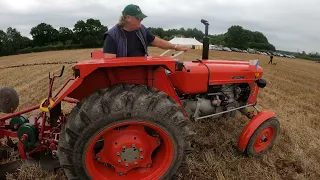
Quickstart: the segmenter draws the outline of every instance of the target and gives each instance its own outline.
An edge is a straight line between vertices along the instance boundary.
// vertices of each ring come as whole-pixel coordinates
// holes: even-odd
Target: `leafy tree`
[[[64,44],[69,44],[67,43],[71,44],[72,43],[73,35],[73,31],[70,29],[65,27],[61,27],[60,26],[59,31],[58,41]]]
[[[253,34],[253,40],[250,40],[257,43],[268,43],[268,39],[260,32],[256,31],[251,33]]]
[[[6,35],[7,38],[5,44],[7,52],[7,53],[12,54],[14,54],[16,50],[20,49],[22,48],[21,43],[22,36],[21,36],[20,32],[18,32],[16,28],[9,27],[7,30]]]
[[[31,29],[30,34],[31,34],[33,38],[33,42],[35,46],[42,46],[47,45],[54,44],[59,41],[58,40],[59,32],[49,24],[43,23],[41,23]]]
[[[218,35],[209,35],[210,39],[210,44],[221,45],[225,46],[223,45],[225,45],[225,41],[226,35],[224,34],[220,34]]]
[[[0,55],[7,55],[7,51],[6,47],[7,49],[6,43],[7,45],[7,38],[8,40],[7,36],[6,32],[5,32],[2,30],[0,30]]]
[[[104,33],[109,29],[107,27],[102,25],[100,21],[101,20],[96,20],[92,18],[86,20],[86,22],[82,20],[78,21],[77,22],[74,26],[74,30],[73,28],[74,34],[74,43],[83,45],[85,47],[89,47],[102,46],[103,44],[103,37]]]
[[[5,32],[2,30],[0,30],[0,55],[7,55],[16,54],[16,52],[20,49],[26,48],[32,46],[32,40],[31,40],[28,38],[21,35],[19,31],[18,32],[16,28],[9,27]]]
[[[248,36],[249,35],[245,33],[243,28],[241,26],[235,25],[237,26],[232,26],[228,29],[226,38],[226,42],[227,46],[231,47],[240,48],[242,49],[245,48],[246,44],[247,43],[249,38]]]
[[[236,25],[232,25],[228,30],[226,34],[225,39],[226,45],[230,47],[234,47],[242,49],[251,48],[262,50],[271,50],[275,51],[275,47],[271,44],[269,43],[267,38],[261,32],[257,31],[252,32],[252,31],[244,29],[242,26]]]
[[[22,36],[20,40],[20,43],[21,45],[19,49],[23,49],[26,48],[34,46],[33,45],[33,41],[27,37],[23,36]]]

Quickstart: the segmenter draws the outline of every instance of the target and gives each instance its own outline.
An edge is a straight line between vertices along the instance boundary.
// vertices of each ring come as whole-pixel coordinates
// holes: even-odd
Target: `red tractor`
[[[95,51],[91,53],[91,59],[79,62],[72,67],[73,75],[53,97],[52,88],[55,78],[62,76],[64,68],[59,76],[50,77],[50,84],[48,96],[37,105],[15,112],[19,103],[19,96],[13,88],[1,88],[0,93],[0,111],[8,114],[0,119],[0,138],[9,137],[15,137],[19,139],[17,145],[22,159],[31,159],[36,153],[41,153],[56,155],[68,179],[142,179],[146,180],[167,179],[173,178],[185,163],[186,155],[192,151],[192,144],[194,132],[190,122],[206,118],[233,118],[237,110],[250,119],[240,135],[238,145],[239,149],[249,155],[259,155],[272,147],[279,132],[279,123],[273,111],[260,111],[256,106],[259,89],[266,87],[266,82],[262,77],[263,71],[256,61],[234,61],[208,60],[208,21],[202,20],[206,29],[205,33],[202,59],[182,62],[174,58],[162,56],[104,59],[102,51]],[[62,101],[76,104],[70,114],[66,115],[61,108]],[[28,117],[24,114],[40,108],[40,115]],[[246,108],[251,107],[256,108],[250,111]]]

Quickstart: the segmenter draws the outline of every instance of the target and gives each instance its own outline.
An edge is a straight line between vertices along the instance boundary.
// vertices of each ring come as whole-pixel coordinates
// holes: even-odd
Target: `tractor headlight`
[[[263,88],[265,87],[267,83],[265,79],[261,78],[257,80],[256,81],[256,82],[258,86],[258,87]]]

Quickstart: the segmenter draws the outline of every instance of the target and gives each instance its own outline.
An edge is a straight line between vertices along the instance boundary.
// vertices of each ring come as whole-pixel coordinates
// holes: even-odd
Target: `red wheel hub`
[[[139,125],[129,125],[126,129],[121,131],[112,130],[103,137],[105,143],[104,147],[96,156],[99,161],[112,165],[115,169],[117,173],[126,173],[130,170],[136,167],[144,167],[151,166],[152,162],[151,157],[152,153],[160,143],[158,144],[159,139],[149,136],[145,131],[143,126]]]
[[[263,129],[261,133],[258,135],[256,140],[255,141],[254,146],[254,150],[257,152],[259,152],[265,149],[270,143],[274,137],[274,132],[275,134],[274,130],[275,131],[273,127],[268,127],[264,129]]]
[[[173,158],[174,151],[171,139],[165,131],[155,125],[143,122],[128,122],[126,123],[122,123],[104,130],[96,136],[90,143],[86,155],[86,166],[90,175],[95,179],[121,179],[125,178],[142,179],[158,179],[165,173],[170,166]],[[99,138],[103,140],[103,147],[96,155],[94,152],[94,147]],[[149,127],[159,135],[155,137],[150,135],[145,131],[145,127]],[[124,128],[120,126],[128,126]]]

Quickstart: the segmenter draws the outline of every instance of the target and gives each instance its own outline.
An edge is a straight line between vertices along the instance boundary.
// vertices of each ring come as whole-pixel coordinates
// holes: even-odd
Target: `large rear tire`
[[[190,142],[193,134],[188,125],[187,118],[185,118],[181,107],[168,95],[151,87],[143,85],[124,85],[120,84],[107,89],[99,90],[83,100],[73,109],[61,131],[58,149],[58,157],[68,179],[159,179],[169,179],[175,176],[179,170],[185,163],[186,154],[191,152]]]

